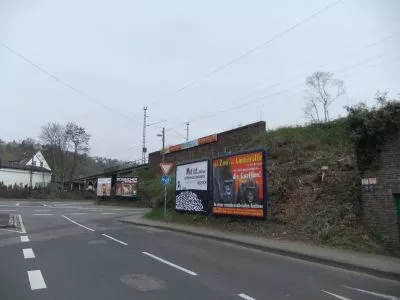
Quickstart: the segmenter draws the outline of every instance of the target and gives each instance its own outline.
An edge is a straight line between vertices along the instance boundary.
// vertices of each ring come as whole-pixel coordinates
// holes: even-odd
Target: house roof
[[[20,164],[24,164],[28,163],[31,158],[38,152],[36,151],[26,151],[22,153],[13,153],[11,154],[11,158],[7,161],[10,162],[15,162]]]
[[[0,162],[0,169],[9,169],[28,170],[32,170],[38,172],[42,172],[51,173],[51,171],[42,167],[38,166],[22,165],[24,164],[10,163]]]

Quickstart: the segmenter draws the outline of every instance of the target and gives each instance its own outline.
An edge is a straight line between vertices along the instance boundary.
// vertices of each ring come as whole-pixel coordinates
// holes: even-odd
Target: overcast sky
[[[204,76],[235,59],[247,51],[263,43],[330,4],[334,0],[296,0],[266,1],[206,0],[198,1],[176,0],[116,0],[112,1],[86,0],[40,0],[36,1],[0,0],[0,42],[10,47],[71,86],[89,95],[91,100],[57,82],[5,48],[0,46],[0,139],[10,141],[29,137],[38,138],[41,125],[49,121],[63,123],[73,121],[85,127],[91,135],[91,155],[133,160],[141,157],[143,106],[148,105],[149,123],[168,120],[157,125],[176,129],[167,131],[166,142],[171,145],[185,141],[178,134],[185,136],[185,122],[190,120],[190,139],[230,129],[260,120],[266,120],[268,129],[286,125],[303,124],[305,120],[302,110],[304,103],[305,78],[316,70],[331,71],[346,84],[347,94],[332,105],[330,116],[344,115],[343,106],[362,101],[372,104],[376,90],[387,91],[394,97],[400,92],[400,0],[344,0],[222,70],[210,76]],[[161,140],[157,135],[159,128],[150,126],[147,136],[149,151],[160,150]],[[190,83],[194,84],[181,91],[177,91]]]

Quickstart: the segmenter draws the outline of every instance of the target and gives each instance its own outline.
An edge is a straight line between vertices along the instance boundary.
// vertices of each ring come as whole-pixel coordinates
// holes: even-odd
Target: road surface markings
[[[71,213],[71,215],[86,215],[89,213],[83,213],[78,212],[74,213]]]
[[[104,215],[106,215],[117,214],[115,212],[107,212],[103,213],[100,214]]]
[[[27,249],[23,249],[23,254],[25,259],[30,259],[35,258],[34,252],[33,252],[32,248],[25,248]]]
[[[0,210],[0,212],[15,212],[17,211],[12,209],[9,209],[5,210]]]
[[[327,294],[337,298],[337,299],[344,300],[350,300],[352,299],[346,298],[345,297],[332,293],[327,291],[321,290],[323,292]]]
[[[242,293],[238,295],[240,297],[247,300],[256,300],[256,299],[249,296],[243,293]]]
[[[44,279],[40,270],[34,270],[30,271],[27,271],[30,284],[31,288],[31,290],[44,289],[46,288],[46,285]]]
[[[346,288],[357,291],[367,294],[375,296],[383,299],[394,300],[400,300],[400,298],[394,296],[378,293],[361,289],[351,287],[347,286],[343,286]]]
[[[19,206],[20,205],[19,201],[17,204],[16,202],[16,206]]]
[[[62,215],[62,217],[75,224],[90,231],[94,232],[95,230],[85,226],[69,218],[64,215]]]
[[[52,210],[46,209],[36,209],[33,211],[38,212],[49,212]]]
[[[147,252],[142,252],[143,254],[148,256],[152,258],[170,266],[187,273],[193,276],[195,276],[198,274],[194,272],[177,265],[170,262],[154,255]]]
[[[32,215],[36,216],[51,216],[54,214],[44,213],[37,213]]]
[[[6,231],[10,232],[21,233],[20,231],[7,229],[1,228],[0,227],[0,231]]]
[[[21,242],[29,242],[30,241],[28,236],[26,235],[22,236],[20,236]]]
[[[106,234],[101,234],[104,236],[110,239],[123,245],[127,246],[128,244],[124,242],[110,236]]]
[[[22,219],[21,215],[19,213],[18,218],[20,224],[21,232],[21,233],[25,234],[27,233],[24,225]]]

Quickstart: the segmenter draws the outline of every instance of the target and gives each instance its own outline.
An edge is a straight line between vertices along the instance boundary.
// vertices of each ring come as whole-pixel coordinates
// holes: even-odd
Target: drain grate
[[[152,291],[161,289],[166,287],[166,285],[165,281],[143,274],[136,274],[132,275],[126,275],[121,277],[121,281],[126,284],[136,289],[137,290],[144,292]]]

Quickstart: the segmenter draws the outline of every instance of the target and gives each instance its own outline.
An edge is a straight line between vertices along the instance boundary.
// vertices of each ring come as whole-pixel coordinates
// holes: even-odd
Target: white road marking
[[[0,212],[15,212],[17,211],[12,209],[9,209],[5,210],[0,210]]]
[[[143,254],[153,258],[159,261],[177,269],[187,273],[193,276],[195,276],[198,274],[194,272],[177,265],[170,262],[154,255],[147,252],[142,252]]]
[[[30,259],[35,258],[34,252],[33,252],[32,248],[25,248],[27,249],[23,249],[23,254],[25,259]]]
[[[24,225],[22,219],[21,215],[19,213],[18,218],[20,223],[21,233],[25,233],[23,234],[27,233]]]
[[[20,236],[21,242],[29,242],[30,241],[28,236],[26,235],[22,236]]]
[[[81,213],[77,212],[79,213],[71,213],[71,215],[86,215],[89,213]]]
[[[400,298],[394,296],[378,293],[361,289],[349,287],[350,286],[343,286],[346,288],[357,291],[367,294],[382,298],[382,299],[395,300],[400,300]]]
[[[47,209],[36,209],[33,211],[38,212],[48,212],[52,210]]]
[[[115,212],[108,212],[104,213],[100,213],[103,215],[107,215],[116,214]]]
[[[46,288],[46,284],[40,270],[34,270],[30,271],[27,271],[30,284],[31,290],[44,289]]]
[[[247,300],[256,300],[256,299],[249,296],[243,293],[242,293],[238,295],[240,297]]]
[[[85,226],[69,218],[64,215],[62,215],[62,217],[77,225],[90,231],[93,231],[94,233],[95,230]]]
[[[19,201],[17,204],[16,202],[16,206],[19,206],[20,205]]]
[[[323,292],[337,298],[337,299],[344,300],[351,300],[351,299],[335,294],[327,291],[321,290]]]
[[[21,232],[16,230],[12,230],[8,229],[0,228],[0,232],[1,230],[6,231],[18,233],[23,233]]]
[[[47,207],[47,205],[43,203],[41,204],[45,207]]]
[[[35,213],[37,214],[33,214],[33,216],[51,216],[54,214],[44,213]]]
[[[127,246],[128,244],[124,242],[110,236],[106,234],[101,234],[104,236],[123,245]]]

